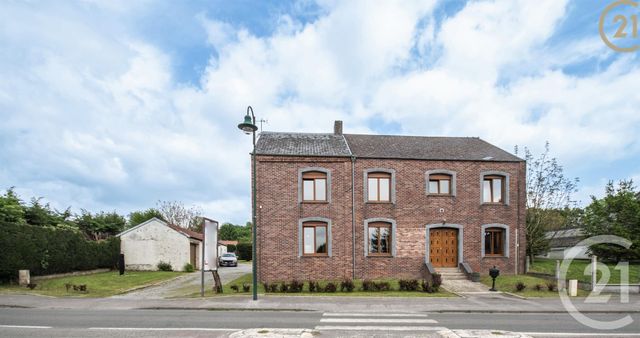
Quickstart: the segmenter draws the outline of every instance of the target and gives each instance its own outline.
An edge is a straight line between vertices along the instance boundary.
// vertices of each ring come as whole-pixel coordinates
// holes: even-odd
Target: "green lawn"
[[[545,279],[537,277],[525,275],[500,275],[496,280],[496,290],[501,291],[508,292],[525,297],[558,297],[558,291],[548,291],[547,284],[549,281]],[[492,279],[488,276],[482,276],[481,282],[488,286],[492,286]],[[527,287],[522,291],[516,291],[516,285],[519,282],[523,282]],[[578,296],[583,297],[587,296],[589,292],[581,290],[578,290]],[[535,288],[536,285],[542,285],[542,290],[538,292]]]
[[[575,279],[586,282],[591,282],[590,267],[588,268],[590,264],[590,260],[573,260],[567,272],[567,279]],[[551,275],[555,275],[556,263],[556,259],[546,259],[536,258],[534,262],[530,267],[530,271],[533,272],[543,273]],[[640,283],[640,264],[629,264],[629,282],[632,284]],[[616,265],[615,263],[608,263],[607,266],[610,272],[610,278],[607,284],[620,284],[621,271],[614,269]],[[598,270],[598,279],[599,281],[602,273]],[[587,270],[587,275],[583,274]]]
[[[303,292],[295,293],[266,293],[270,295],[295,296],[345,296],[368,297],[454,297],[456,296],[440,288],[440,292],[434,293],[429,293],[417,291],[412,292],[406,291],[398,291],[398,280],[390,279],[375,280],[378,281],[385,281],[389,282],[391,287],[394,291],[369,292],[360,291],[362,284],[361,280],[354,280],[355,288],[353,292],[340,292],[340,282],[333,282],[337,285],[338,289],[335,293],[325,292],[314,292],[312,293],[308,291],[308,283],[305,281]],[[243,293],[242,288],[243,282],[251,286],[252,280],[252,274],[246,274],[224,285],[223,286],[223,295],[250,295],[252,291]],[[210,289],[205,292],[205,296],[211,296],[220,295],[215,293]],[[258,293],[265,294],[263,285],[260,283],[258,289]],[[237,285],[240,292],[236,292],[230,288],[233,285]],[[323,288],[329,281],[320,281]],[[201,294],[199,292],[191,295],[193,297],[197,297]]]
[[[148,271],[128,271],[121,277],[117,271],[108,272],[79,276],[62,277],[58,278],[38,281],[34,282],[38,285],[33,291],[25,287],[14,285],[0,285],[0,293],[10,293],[37,294],[62,297],[66,296],[79,297],[105,297],[119,294],[131,289],[178,277],[184,273],[180,272]],[[72,289],[67,292],[66,283],[78,285],[87,284],[87,292],[75,291]]]

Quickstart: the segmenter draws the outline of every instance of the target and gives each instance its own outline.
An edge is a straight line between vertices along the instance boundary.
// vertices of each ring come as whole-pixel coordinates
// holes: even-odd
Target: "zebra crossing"
[[[325,312],[320,320],[320,324],[315,327],[316,330],[323,331],[421,331],[434,331],[432,332],[447,330],[447,328],[437,325],[439,321],[429,318],[427,314],[413,313],[353,313]]]

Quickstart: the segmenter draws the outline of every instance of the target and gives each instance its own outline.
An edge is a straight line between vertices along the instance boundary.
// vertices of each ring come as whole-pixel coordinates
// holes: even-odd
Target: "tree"
[[[94,215],[83,209],[81,211],[81,215],[76,218],[75,222],[88,239],[95,240],[99,240],[114,236],[124,230],[126,223],[125,218],[114,211],[109,213],[101,212]]]
[[[154,208],[150,208],[142,211],[136,211],[132,212],[128,215],[128,219],[127,226],[130,228],[147,221],[155,217],[164,221],[167,221],[163,217],[159,210]]]
[[[618,262],[622,260],[636,260],[640,259],[640,197],[635,191],[632,180],[624,180],[619,182],[617,190],[614,187],[613,182],[609,182],[605,187],[606,194],[604,198],[598,199],[592,196],[592,201],[590,205],[586,207],[583,219],[583,228],[587,236],[606,235],[614,235],[622,237],[629,240],[634,244],[628,249],[612,244],[607,244],[595,245],[590,248],[591,252],[605,260],[615,261]]]
[[[564,176],[563,168],[555,158],[550,157],[550,147],[547,141],[544,151],[535,159],[529,150],[525,147],[525,159],[527,163],[527,173],[526,182],[527,186],[526,207],[526,230],[527,252],[532,262],[536,254],[547,252],[549,245],[549,238],[544,237],[549,225],[553,220],[553,213],[547,212],[552,209],[565,209],[575,204],[571,199],[571,194],[575,192],[579,178],[569,179]]]
[[[174,201],[158,201],[157,205],[157,209],[164,220],[171,224],[177,225],[184,228],[196,231],[201,230],[202,222],[201,210],[193,206],[189,208],[185,207],[182,202]]]
[[[238,238],[238,233],[236,228],[237,226],[233,224],[229,223],[223,223],[220,227],[219,229],[218,236],[220,240],[237,240]]]
[[[0,226],[8,224],[25,224],[25,211],[21,201],[14,191],[14,187],[10,187],[12,188],[7,189],[4,195],[0,196]]]
[[[63,213],[56,210],[52,210],[49,203],[43,204],[41,202],[42,198],[32,198],[30,206],[24,206],[25,214],[25,219],[28,224],[39,226],[58,226],[63,224],[70,225],[71,212],[69,207]]]

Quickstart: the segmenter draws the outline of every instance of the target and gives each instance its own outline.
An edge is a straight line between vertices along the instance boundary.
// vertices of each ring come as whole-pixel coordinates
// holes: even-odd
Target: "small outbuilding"
[[[157,270],[157,264],[162,261],[171,264],[173,270],[181,271],[187,263],[191,263],[196,269],[200,269],[203,235],[199,233],[167,223],[155,217],[117,235],[121,240],[121,252],[125,257],[125,268],[129,270]]]

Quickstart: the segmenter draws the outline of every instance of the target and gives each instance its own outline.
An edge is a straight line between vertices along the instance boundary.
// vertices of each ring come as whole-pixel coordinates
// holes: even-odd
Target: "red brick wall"
[[[515,273],[516,229],[520,238],[519,271],[524,271],[525,235],[524,231],[525,199],[525,162],[499,162],[399,160],[357,159],[355,165],[355,244],[356,278],[405,277],[420,278],[424,271],[426,224],[445,223],[463,225],[464,261],[469,263],[474,270],[486,274],[489,268],[496,264],[504,273]],[[258,251],[259,277],[261,281],[324,279],[339,280],[353,275],[351,160],[347,158],[331,158],[258,156],[257,170],[258,196]],[[298,220],[307,217],[325,217],[332,220],[332,257],[298,257]],[[396,257],[364,257],[364,220],[370,218],[388,218],[396,221]],[[331,170],[331,204],[298,204],[298,170],[306,167],[321,167]],[[364,204],[364,171],[371,168],[395,169],[396,175],[396,204]],[[489,169],[510,173],[509,205],[480,205],[480,173]],[[498,222],[510,227],[510,258],[481,258],[481,225]],[[447,169],[457,172],[457,197],[427,196],[425,192],[425,171],[435,169]],[[441,207],[445,213],[438,213]]]

